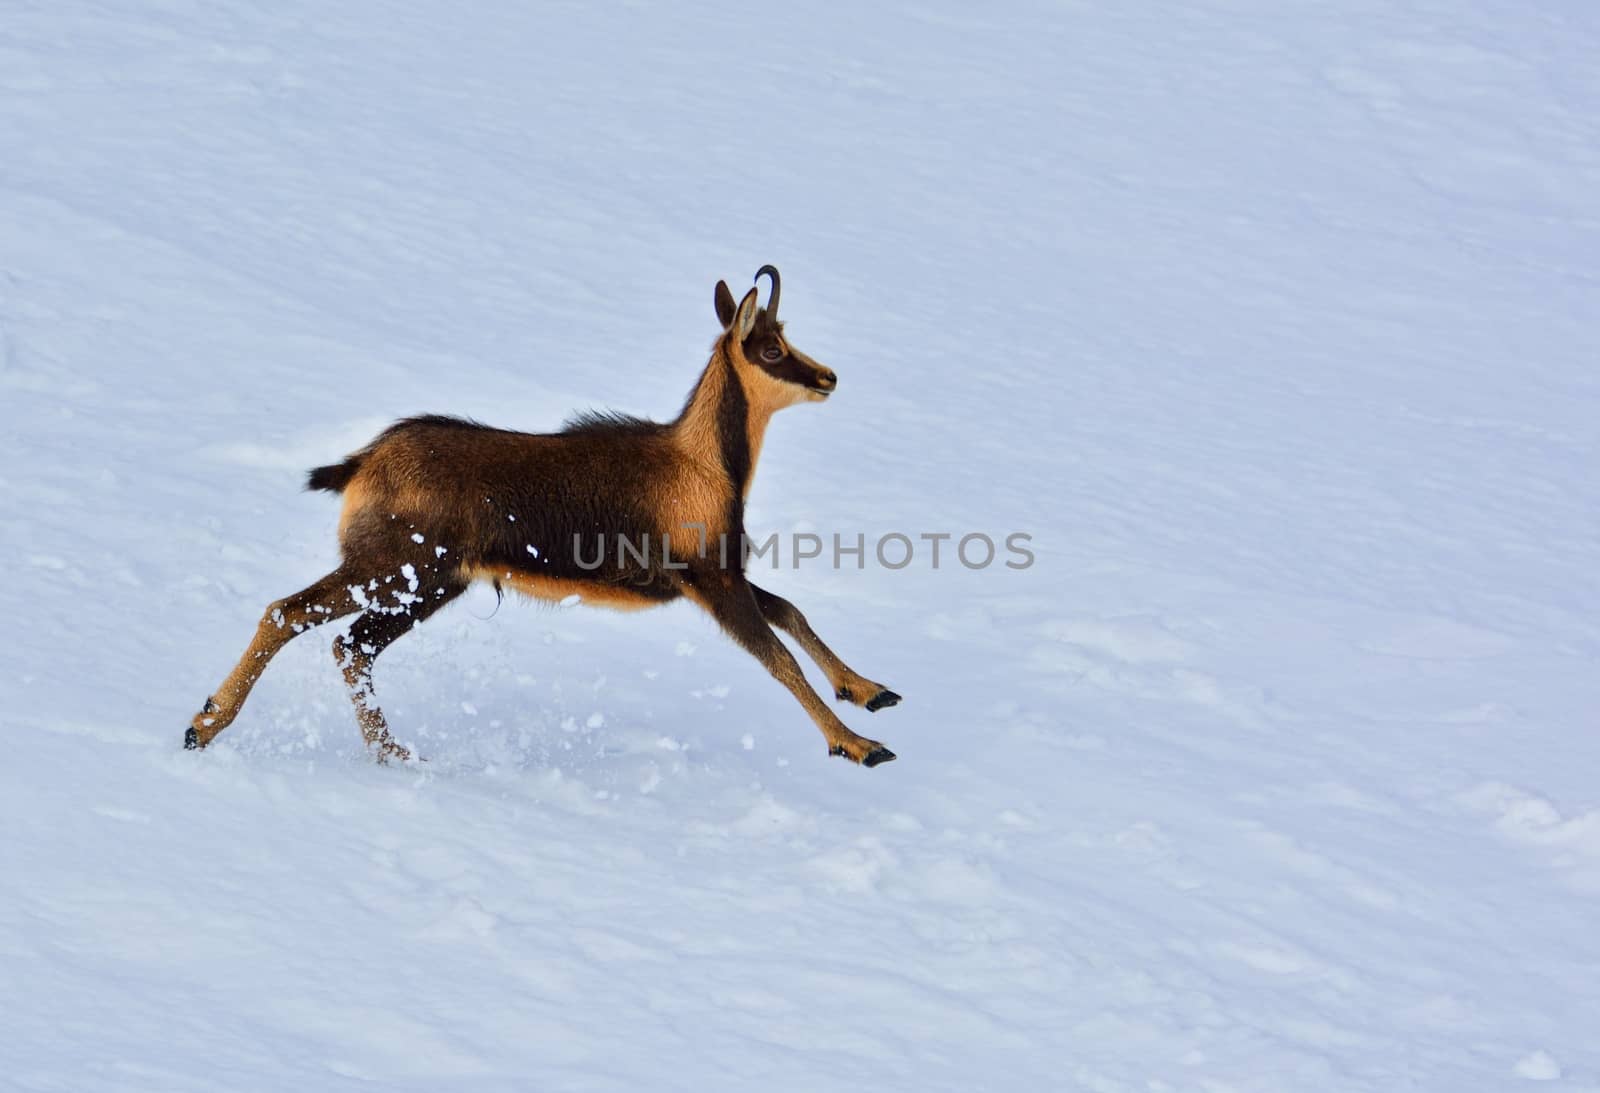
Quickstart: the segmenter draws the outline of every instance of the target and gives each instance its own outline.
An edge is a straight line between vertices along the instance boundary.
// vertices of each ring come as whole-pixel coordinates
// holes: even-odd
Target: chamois
[[[410,759],[408,750],[393,740],[372,693],[372,664],[385,648],[479,580],[547,601],[577,596],[588,603],[619,608],[645,608],[685,597],[701,606],[797,698],[825,737],[829,751],[869,767],[896,758],[887,747],[852,732],[814,691],[773,627],[786,631],[825,673],[837,697],[875,711],[898,703],[901,696],[853,671],[817,636],[794,604],[752,583],[745,574],[744,505],[770,416],[789,405],[824,401],[837,385],[836,374],[789,344],[778,318],[780,278],[767,264],[737,306],[725,281],[715,285],[714,306],[723,331],[676,421],[661,423],[619,415],[581,415],[556,434],[527,434],[442,415],[401,419],[341,463],[311,470],[306,488],[342,493],[339,568],[304,589],[269,605],[239,663],[191,721],[184,747],[204,748],[233,721],[271,658],[300,632],[354,613],[359,617],[333,644],[366,742],[380,761]],[[761,276],[771,278],[767,307],[757,299]],[[598,561],[584,557],[583,542],[600,544]]]

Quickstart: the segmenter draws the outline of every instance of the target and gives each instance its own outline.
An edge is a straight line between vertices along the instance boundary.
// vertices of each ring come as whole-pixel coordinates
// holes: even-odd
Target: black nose
[[[831,371],[826,371],[817,376],[816,385],[820,390],[831,391],[837,386],[837,375]]]

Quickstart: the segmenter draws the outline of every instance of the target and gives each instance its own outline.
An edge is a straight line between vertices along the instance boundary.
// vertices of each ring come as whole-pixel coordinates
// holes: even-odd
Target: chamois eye
[[[771,363],[775,363],[784,357],[784,351],[782,347],[774,342],[765,346],[761,351],[760,355],[763,360]]]

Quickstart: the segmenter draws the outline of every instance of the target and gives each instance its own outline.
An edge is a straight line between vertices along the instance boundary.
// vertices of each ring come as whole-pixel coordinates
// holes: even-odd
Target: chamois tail
[[[363,457],[356,455],[348,458],[341,463],[314,468],[307,475],[306,490],[320,490],[338,493],[343,491],[361,467]]]

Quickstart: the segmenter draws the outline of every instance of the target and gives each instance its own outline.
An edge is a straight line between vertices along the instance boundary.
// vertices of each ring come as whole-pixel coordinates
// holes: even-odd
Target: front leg
[[[896,705],[901,701],[901,696],[884,686],[863,677],[847,666],[813,631],[802,613],[789,601],[750,583],[750,587],[762,614],[766,621],[791,635],[827,676],[838,698],[863,706],[870,712]]]
[[[775,635],[764,617],[753,586],[738,571],[708,568],[692,574],[684,592],[707,610],[730,636],[754,656],[798,699],[826,738],[830,754],[840,755],[869,767],[894,759],[896,755],[879,742],[861,737],[846,727],[809,685],[791,653]]]

